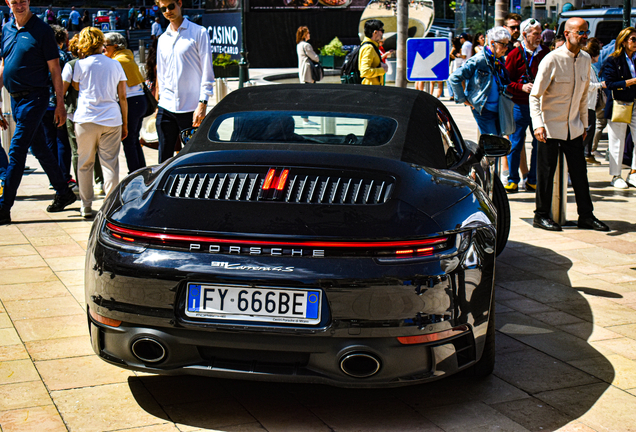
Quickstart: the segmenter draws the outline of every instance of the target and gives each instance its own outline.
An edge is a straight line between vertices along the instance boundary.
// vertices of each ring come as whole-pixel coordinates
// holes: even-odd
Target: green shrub
[[[339,39],[336,36],[331,42],[320,49],[320,55],[326,56],[330,56],[330,55],[338,57],[344,56],[348,53],[342,50],[343,45]]]

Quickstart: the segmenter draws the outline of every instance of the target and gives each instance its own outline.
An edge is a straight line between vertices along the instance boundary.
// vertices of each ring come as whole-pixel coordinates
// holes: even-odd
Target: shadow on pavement
[[[593,317],[589,302],[583,295],[617,299],[618,294],[589,287],[572,286],[567,275],[573,262],[554,251],[521,243],[511,242],[497,261],[497,361],[494,374],[484,379],[470,379],[460,374],[427,384],[393,389],[354,390],[318,385],[268,383],[185,376],[142,376],[129,379],[129,386],[136,400],[144,410],[162,419],[191,427],[227,430],[361,430],[394,431],[417,430],[431,431],[448,430],[534,430],[553,431],[583,416],[608,388],[615,374],[611,363],[588,343],[593,327]]]

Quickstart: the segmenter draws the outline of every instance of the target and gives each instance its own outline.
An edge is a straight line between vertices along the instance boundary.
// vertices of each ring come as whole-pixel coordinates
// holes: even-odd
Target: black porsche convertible
[[[88,246],[85,273],[86,302],[93,350],[105,361],[128,369],[161,374],[189,374],[246,379],[330,384],[351,387],[399,386],[437,379],[464,369],[468,375],[487,375],[493,371],[495,343],[493,294],[495,257],[506,245],[510,221],[509,205],[502,185],[494,172],[494,159],[510,152],[508,140],[483,134],[479,143],[464,140],[445,106],[424,92],[390,87],[314,85],[274,85],[241,89],[229,94],[211,112],[178,155],[159,166],[143,168],[128,176],[107,199],[95,219]]]

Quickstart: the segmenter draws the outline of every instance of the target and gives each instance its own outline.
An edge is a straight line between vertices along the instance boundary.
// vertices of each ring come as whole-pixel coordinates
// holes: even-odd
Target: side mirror
[[[180,134],[180,139],[183,145],[186,145],[193,136],[198,129],[199,128],[192,127],[190,128],[184,129]]]
[[[479,140],[479,146],[482,150],[485,156],[490,157],[501,157],[506,156],[510,153],[511,149],[511,144],[509,140],[502,137],[496,135],[482,134]]]

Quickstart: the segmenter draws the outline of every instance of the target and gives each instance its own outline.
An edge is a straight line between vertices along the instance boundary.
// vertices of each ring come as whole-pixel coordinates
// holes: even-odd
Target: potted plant
[[[218,54],[213,61],[213,65],[214,73],[216,78],[224,78],[239,77],[239,62],[236,60],[231,58],[230,54]]]
[[[347,52],[342,49],[343,45],[339,39],[336,36],[331,42],[320,49],[320,54],[319,56],[321,65],[326,68],[338,68],[342,67]]]

